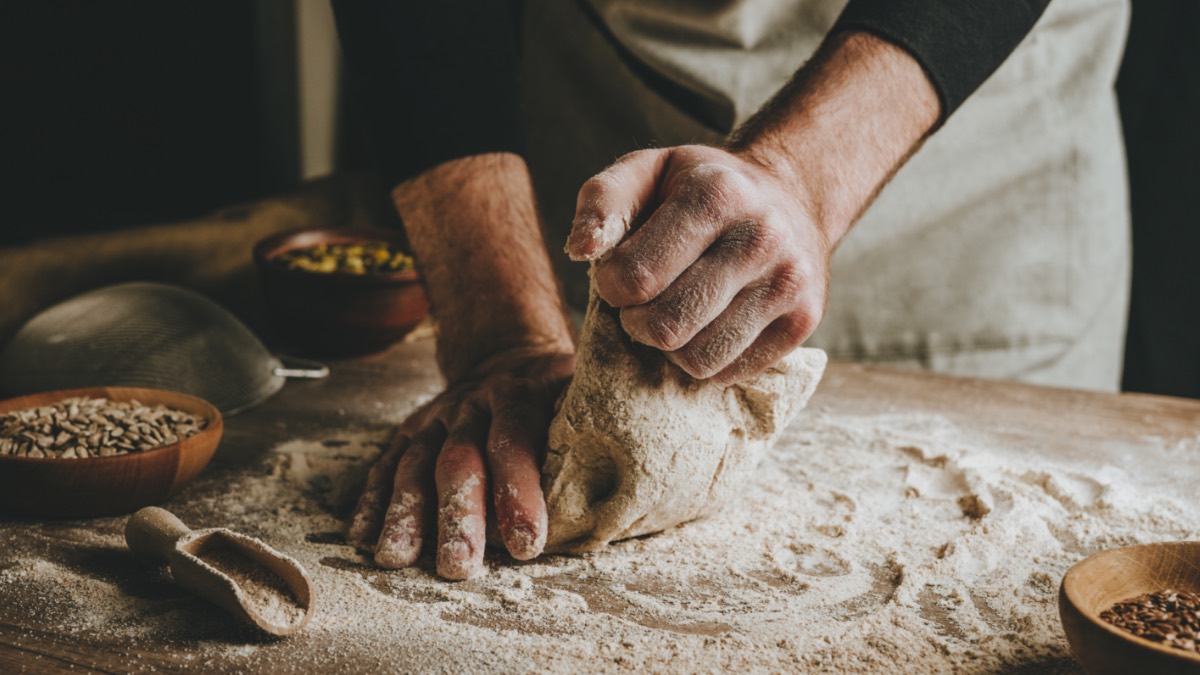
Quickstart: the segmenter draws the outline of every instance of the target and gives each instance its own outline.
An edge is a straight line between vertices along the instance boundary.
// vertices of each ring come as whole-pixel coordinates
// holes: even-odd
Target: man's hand
[[[810,203],[769,166],[752,157],[702,145],[633,152],[587,182],[579,193],[577,214],[567,248],[574,259],[599,259],[594,271],[597,290],[607,303],[620,309],[621,325],[634,340],[663,350],[669,359],[696,378],[732,382],[761,372],[801,344],[818,324],[824,309],[832,244],[823,228],[814,221]],[[627,223],[645,220],[622,242]]]
[[[372,468],[349,531],[351,541],[374,549],[377,564],[390,568],[413,565],[436,528],[437,571],[443,578],[464,579],[482,569],[489,496],[503,542],[513,556],[524,560],[539,555],[546,540],[547,515],[540,485],[540,468],[554,402],[574,370],[574,342],[537,220],[531,182],[523,159],[507,153],[455,159],[402,183],[392,193],[424,276],[438,330],[438,359],[448,389],[400,425],[393,443]]]
[[[595,279],[600,296],[619,310],[623,327],[634,340],[663,350],[669,359],[693,376],[729,383],[759,374],[802,343],[821,320],[828,291],[828,268],[833,249],[892,174],[917,147],[938,117],[938,99],[922,68],[905,51],[866,33],[849,33],[831,37],[808,66],[735,135],[728,147],[685,146],[632,152],[584,184],[578,196],[577,211],[566,251],[576,260],[596,260]]]
[[[385,569],[414,565],[436,525],[437,572],[447,579],[465,579],[482,568],[489,494],[502,540],[512,556],[522,561],[540,555],[547,536],[547,512],[540,484],[540,468],[554,402],[573,372],[574,360],[572,353],[544,353],[537,350],[513,350],[496,354],[402,423],[389,448],[371,469],[366,488],[358,504],[349,533],[352,542],[369,545],[376,540],[375,561]]]

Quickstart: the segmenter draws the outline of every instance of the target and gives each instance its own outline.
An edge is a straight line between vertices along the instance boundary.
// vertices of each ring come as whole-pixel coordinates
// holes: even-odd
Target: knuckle
[[[493,410],[497,408],[507,409],[506,403],[511,404],[526,402],[533,399],[539,392],[539,383],[531,377],[526,375],[511,375],[496,383],[490,392],[488,398],[490,405]]]
[[[815,329],[820,318],[814,314],[803,310],[797,310],[784,315],[777,320],[777,324],[781,337],[781,347],[789,351],[801,345]]]
[[[446,389],[428,404],[420,413],[420,418],[416,420],[418,427],[413,437],[415,441],[427,444],[438,437],[439,431],[447,429],[452,425],[458,405],[466,389],[466,385],[460,383]]]
[[[717,163],[707,163],[699,166],[697,170],[713,188],[722,192],[737,194],[743,193],[749,187],[749,182],[740,171],[726,165]]]
[[[438,471],[457,471],[464,468],[470,463],[471,459],[472,450],[461,443],[448,443],[442,447],[437,457],[436,464]]]
[[[667,149],[661,148],[645,148],[631,151],[621,156],[617,160],[612,166],[618,166],[629,163],[635,163],[645,158],[658,156],[667,151]]]
[[[631,304],[642,304],[654,298],[658,291],[656,278],[650,268],[642,261],[626,256],[621,256],[609,261],[605,269],[605,285],[611,297],[606,297],[610,302],[621,306]]]
[[[626,331],[639,342],[664,351],[673,351],[683,346],[682,334],[678,320],[662,308],[635,308],[631,310],[622,310],[621,315],[622,324]]]
[[[686,347],[672,353],[674,362],[683,370],[696,379],[707,379],[716,373],[717,369],[713,358],[697,348]]]
[[[774,222],[766,217],[748,221],[731,229],[730,237],[743,256],[751,260],[768,260],[778,256],[785,248],[787,243],[783,228],[776,226]]]
[[[751,189],[750,182],[739,172],[722,164],[706,163],[695,166],[688,173],[686,185],[692,199],[701,207],[711,211],[721,211],[734,207],[742,202]]]
[[[810,276],[799,263],[789,262],[779,266],[772,275],[769,281],[769,292],[772,299],[778,303],[793,306],[800,302]]]
[[[651,321],[648,326],[648,337],[652,346],[665,351],[674,351],[683,346],[683,338],[676,322],[670,319],[663,317]]]

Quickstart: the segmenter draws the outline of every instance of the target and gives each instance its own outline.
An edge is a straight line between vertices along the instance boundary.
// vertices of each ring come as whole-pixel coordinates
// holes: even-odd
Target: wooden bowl
[[[401,339],[426,317],[429,307],[420,274],[416,270],[360,275],[333,273],[324,274],[290,269],[274,262],[275,258],[288,250],[322,244],[350,244],[368,241],[385,241],[400,250],[408,249],[402,233],[384,229],[357,228],[353,229],[307,229],[278,233],[259,241],[254,248],[254,259],[279,340],[288,348],[319,356],[344,356],[366,354],[382,350]]]
[[[223,421],[218,409],[202,399],[174,391],[140,388],[109,387],[52,391],[0,401],[0,413],[52,404],[71,397],[107,398],[116,401],[136,400],[147,406],[162,405],[206,418],[208,425],[200,433],[172,444],[145,451],[113,456],[78,459],[31,458],[0,455],[0,512],[47,518],[73,518],[123,514],[166,500],[194,479],[212,458],[223,432]]]
[[[1089,557],[1072,567],[1064,576],[1059,595],[1060,616],[1073,654],[1089,674],[1112,673],[1200,674],[1200,654],[1166,646],[1135,636],[1100,619],[1099,614],[1116,603],[1145,594],[1169,589],[1200,593],[1200,541],[1182,541],[1151,544],[1108,550]]]

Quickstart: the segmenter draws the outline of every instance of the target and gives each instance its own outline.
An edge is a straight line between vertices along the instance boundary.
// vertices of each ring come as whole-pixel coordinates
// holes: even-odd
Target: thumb
[[[639,214],[653,205],[657,185],[670,153],[670,149],[648,149],[625,154],[613,164],[584,183],[578,194],[576,213],[565,251],[573,261],[595,260],[614,248],[624,237]]]

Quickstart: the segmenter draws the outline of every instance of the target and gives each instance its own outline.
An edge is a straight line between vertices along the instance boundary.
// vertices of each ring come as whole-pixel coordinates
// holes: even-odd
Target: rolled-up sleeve
[[[860,30],[872,33],[903,48],[921,64],[938,93],[941,105],[940,125],[1002,64],[1032,28],[1049,4],[1049,0],[851,0],[835,25],[834,30]]]

